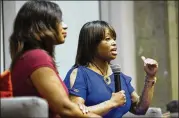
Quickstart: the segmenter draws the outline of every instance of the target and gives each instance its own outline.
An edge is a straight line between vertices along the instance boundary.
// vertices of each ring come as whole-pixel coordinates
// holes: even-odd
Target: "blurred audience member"
[[[169,111],[171,113],[178,113],[178,100],[173,100],[169,102],[166,106],[167,111]]]
[[[166,106],[166,110],[167,112],[163,114],[163,117],[166,118],[178,118],[178,100],[173,100],[169,102]]]

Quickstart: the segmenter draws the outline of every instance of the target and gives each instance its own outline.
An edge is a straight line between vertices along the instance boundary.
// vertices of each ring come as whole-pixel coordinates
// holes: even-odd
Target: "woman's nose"
[[[111,44],[112,46],[116,46],[116,41],[113,40]]]
[[[67,23],[66,25],[63,21],[62,23],[62,28],[64,29],[68,29]]]

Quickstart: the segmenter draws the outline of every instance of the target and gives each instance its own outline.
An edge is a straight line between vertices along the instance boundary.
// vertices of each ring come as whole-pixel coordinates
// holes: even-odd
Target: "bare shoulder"
[[[56,78],[57,76],[55,72],[52,68],[48,67],[39,67],[39,68],[33,71],[31,75],[31,78],[36,78],[41,79],[43,76],[43,79],[47,78],[51,77],[50,78],[55,76]],[[45,73],[45,74],[44,75],[44,73]]]
[[[78,68],[77,68],[73,69],[73,70],[70,75],[70,87],[72,88],[75,82],[77,76]]]
[[[62,95],[66,94],[65,91],[64,87],[63,86],[61,81],[59,81],[59,77],[57,75],[54,70],[48,67],[41,67],[37,69],[31,74],[31,79],[33,84],[42,95],[42,96],[46,96],[48,98],[53,94],[55,96],[57,96],[57,92],[58,93]]]

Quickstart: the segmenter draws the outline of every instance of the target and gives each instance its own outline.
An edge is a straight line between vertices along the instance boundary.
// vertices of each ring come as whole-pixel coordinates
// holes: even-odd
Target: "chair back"
[[[12,98],[1,98],[1,118],[13,117],[16,118],[38,118],[36,117],[43,118],[48,118],[48,106],[47,101],[41,98],[35,97],[14,97]]]

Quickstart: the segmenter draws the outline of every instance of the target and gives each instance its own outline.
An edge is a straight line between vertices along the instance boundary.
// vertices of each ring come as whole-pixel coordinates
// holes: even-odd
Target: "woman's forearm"
[[[144,115],[147,111],[152,100],[154,91],[154,85],[156,81],[156,77],[151,78],[147,77],[145,82],[143,91],[141,96],[140,97],[139,101],[136,103],[132,104],[131,111],[133,113],[137,115]]]
[[[124,93],[125,93],[124,90],[114,93],[112,93],[112,95],[110,99],[100,103],[96,105],[91,106],[87,106],[87,108],[89,111],[102,116],[104,115],[114,108],[116,108],[116,107],[124,105],[124,104],[126,101]],[[83,98],[71,95],[70,97],[71,98],[69,99],[75,103],[80,104],[84,104],[85,102],[85,100]]]
[[[102,117],[98,116],[95,114],[91,112],[86,113],[88,114],[83,114],[81,110],[79,109],[78,105],[68,100],[64,100],[65,103],[60,107],[56,105],[54,105],[54,108],[57,110],[55,110],[58,114],[59,112],[60,117],[63,118],[75,118],[73,117],[78,118],[85,118],[83,117],[88,118],[90,117],[95,118],[93,117],[97,118],[101,118]]]
[[[109,112],[110,110],[114,108],[114,106],[110,101],[110,100],[103,102],[97,105],[91,106],[88,107],[88,110],[94,113],[102,116]]]

